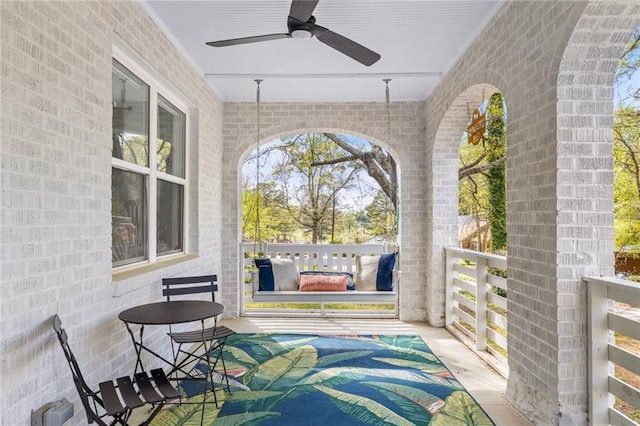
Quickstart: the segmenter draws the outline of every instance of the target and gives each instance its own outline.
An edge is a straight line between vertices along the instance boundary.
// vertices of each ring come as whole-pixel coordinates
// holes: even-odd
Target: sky
[[[621,99],[627,96],[625,94],[631,93],[640,89],[640,70],[638,70],[629,78],[625,78],[615,84],[614,85],[614,105],[618,105]],[[640,101],[637,100],[633,103],[640,106]]]

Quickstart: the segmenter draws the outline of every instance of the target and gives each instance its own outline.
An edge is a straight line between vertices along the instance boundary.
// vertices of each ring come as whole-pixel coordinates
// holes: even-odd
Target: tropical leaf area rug
[[[336,336],[266,334],[237,334],[228,338],[223,352],[232,393],[223,393],[221,384],[216,386],[220,409],[212,403],[206,405],[204,425],[259,425],[263,426],[306,425],[340,426],[349,425],[494,425],[489,417],[418,336],[398,335]],[[201,405],[182,404],[162,411],[152,424],[161,426],[172,425],[200,424]],[[203,401],[200,395],[189,398],[194,402]],[[185,385],[182,390],[188,393],[194,392]],[[209,393],[208,399],[213,403],[213,394]]]

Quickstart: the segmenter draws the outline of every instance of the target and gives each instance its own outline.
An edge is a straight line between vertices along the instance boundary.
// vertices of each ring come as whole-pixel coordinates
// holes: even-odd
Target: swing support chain
[[[260,102],[260,84],[263,79],[255,79],[256,87],[256,127],[257,131],[256,136],[256,209],[256,223],[254,237],[254,244],[253,257],[255,258],[259,257],[259,252],[262,256],[261,226],[260,219],[261,196],[260,189],[260,158],[261,154],[260,149],[261,129]]]

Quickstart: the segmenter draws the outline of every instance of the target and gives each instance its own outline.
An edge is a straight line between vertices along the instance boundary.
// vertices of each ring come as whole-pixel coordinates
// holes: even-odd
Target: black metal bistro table
[[[143,350],[162,360],[171,367],[168,376],[179,373],[184,375],[181,379],[202,380],[202,378],[195,378],[185,371],[174,361],[169,360],[144,345],[143,336],[145,326],[172,325],[194,322],[200,322],[204,334],[205,327],[205,320],[213,318],[217,321],[217,317],[223,313],[224,308],[222,304],[210,301],[192,300],[182,300],[178,301],[168,301],[145,304],[126,309],[119,314],[119,319],[124,322],[133,342],[137,357],[135,371],[143,370],[141,355]],[[204,378],[203,415],[209,376],[211,366],[209,352],[211,341],[208,345],[204,338],[204,349],[206,354],[208,371]],[[140,325],[138,338],[134,333],[129,324]]]

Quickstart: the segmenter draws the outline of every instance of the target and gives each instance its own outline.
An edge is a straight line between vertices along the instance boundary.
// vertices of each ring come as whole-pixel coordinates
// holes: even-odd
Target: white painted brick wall
[[[204,80],[174,48],[136,2],[0,2],[0,37],[2,48],[0,117],[2,122],[0,192],[0,250],[2,294],[0,301],[0,425],[28,425],[31,410],[62,396],[74,401],[76,414],[69,426],[87,423],[67,367],[50,325],[50,316],[59,312],[90,384],[105,378],[132,372],[134,350],[123,324],[116,318],[119,311],[135,304],[160,300],[159,280],[165,276],[194,273],[220,273],[221,210],[222,106]],[[117,281],[111,279],[111,62],[113,45],[118,39],[179,90],[191,105],[190,214],[190,252],[199,253],[198,258]],[[158,329],[147,335],[155,347],[168,354],[166,331]]]
[[[503,7],[489,25],[441,82],[427,102],[427,158],[433,172],[428,175],[427,228],[433,230],[428,243],[430,274],[427,281],[429,295],[442,293],[444,256],[442,248],[455,242],[455,224],[452,219],[457,207],[456,188],[457,145],[467,120],[467,102],[473,108],[483,96],[487,99],[494,87],[503,92],[508,112],[508,194],[509,358],[510,372],[507,396],[519,409],[538,424],[584,424],[586,420],[586,343],[585,292],[580,279],[585,274],[612,274],[613,268],[611,141],[612,79],[620,52],[640,19],[637,2],[583,2],[510,2]],[[427,304],[427,316],[433,324],[441,321],[442,304]]]

